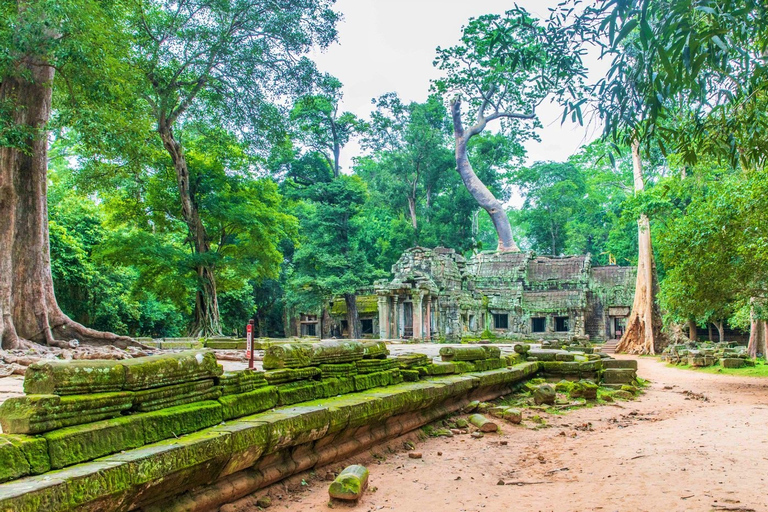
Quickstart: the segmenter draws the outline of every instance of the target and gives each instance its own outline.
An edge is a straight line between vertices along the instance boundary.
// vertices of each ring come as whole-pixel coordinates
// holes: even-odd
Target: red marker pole
[[[254,355],[253,338],[254,320],[250,319],[248,324],[246,328],[246,356],[249,361],[249,368],[254,368]]]

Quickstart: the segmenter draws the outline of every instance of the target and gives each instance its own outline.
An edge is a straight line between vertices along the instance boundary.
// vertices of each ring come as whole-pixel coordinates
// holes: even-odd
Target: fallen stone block
[[[555,401],[556,397],[556,393],[554,387],[548,384],[543,384],[536,387],[533,392],[534,403],[537,405],[553,405]]]
[[[300,381],[281,384],[277,386],[278,396],[278,405],[282,406],[295,404],[312,400],[323,397],[318,395],[318,392],[322,393],[322,389],[317,381]]]
[[[719,361],[724,368],[741,368],[746,366],[744,359],[738,358],[724,358]]]
[[[323,379],[330,378],[345,378],[350,377],[358,373],[357,367],[355,363],[342,363],[338,364],[321,364],[319,367]]]
[[[359,499],[366,489],[368,484],[369,472],[366,467],[359,465],[352,465],[344,469],[336,478],[329,487],[329,494],[331,498],[348,501],[355,501]]]
[[[395,367],[397,361],[386,359],[366,359],[355,362],[355,365],[359,374],[365,374],[379,372],[389,370]]]
[[[217,401],[204,401],[165,409],[141,415],[142,419],[145,442],[147,444],[188,434],[213,426],[222,422],[222,405]]]
[[[490,420],[484,416],[480,414],[474,414],[468,417],[468,421],[473,425],[478,428],[479,431],[487,433],[488,432],[498,432],[498,425]]]
[[[443,362],[458,361],[475,361],[487,359],[488,353],[481,346],[468,346],[464,347],[441,347],[439,353]]]

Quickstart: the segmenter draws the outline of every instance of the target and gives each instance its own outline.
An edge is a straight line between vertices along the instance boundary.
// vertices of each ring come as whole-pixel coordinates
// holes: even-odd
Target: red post
[[[247,341],[246,350],[246,356],[249,361],[249,368],[254,368],[254,351],[253,340],[254,320],[250,319],[248,324],[246,328],[246,343]]]

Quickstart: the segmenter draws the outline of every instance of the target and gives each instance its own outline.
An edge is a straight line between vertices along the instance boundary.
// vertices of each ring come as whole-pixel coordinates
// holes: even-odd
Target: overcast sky
[[[438,77],[438,71],[432,66],[437,46],[448,47],[458,43],[462,27],[470,17],[493,13],[501,13],[513,6],[513,0],[336,0],[336,10],[344,14],[344,20],[338,25],[339,41],[323,53],[316,53],[312,56],[321,71],[328,72],[340,79],[344,85],[343,108],[367,119],[372,108],[371,99],[392,91],[397,92],[404,101],[424,101],[428,95],[430,80]],[[560,119],[562,112],[559,106],[546,103],[537,110],[544,128],[539,131],[541,142],[530,141],[527,146],[529,162],[541,160],[563,161],[581,145],[594,137],[594,130],[567,123],[561,126]],[[547,17],[547,8],[555,6],[560,0],[517,0],[518,4],[539,17]],[[350,144],[343,150],[342,159],[345,168],[361,150],[356,144]]]

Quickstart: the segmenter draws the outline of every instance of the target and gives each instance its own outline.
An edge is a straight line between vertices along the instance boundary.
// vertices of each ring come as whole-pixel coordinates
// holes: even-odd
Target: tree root
[[[125,336],[120,336],[112,333],[99,331],[88,328],[74,321],[62,314],[60,318],[56,321],[52,321],[51,331],[55,340],[71,340],[63,342],[57,341],[48,344],[65,348],[77,348],[77,343],[73,347],[71,339],[77,340],[80,343],[98,346],[112,346],[123,349],[131,347],[147,350],[152,350],[152,348],[136,341],[132,338]]]

